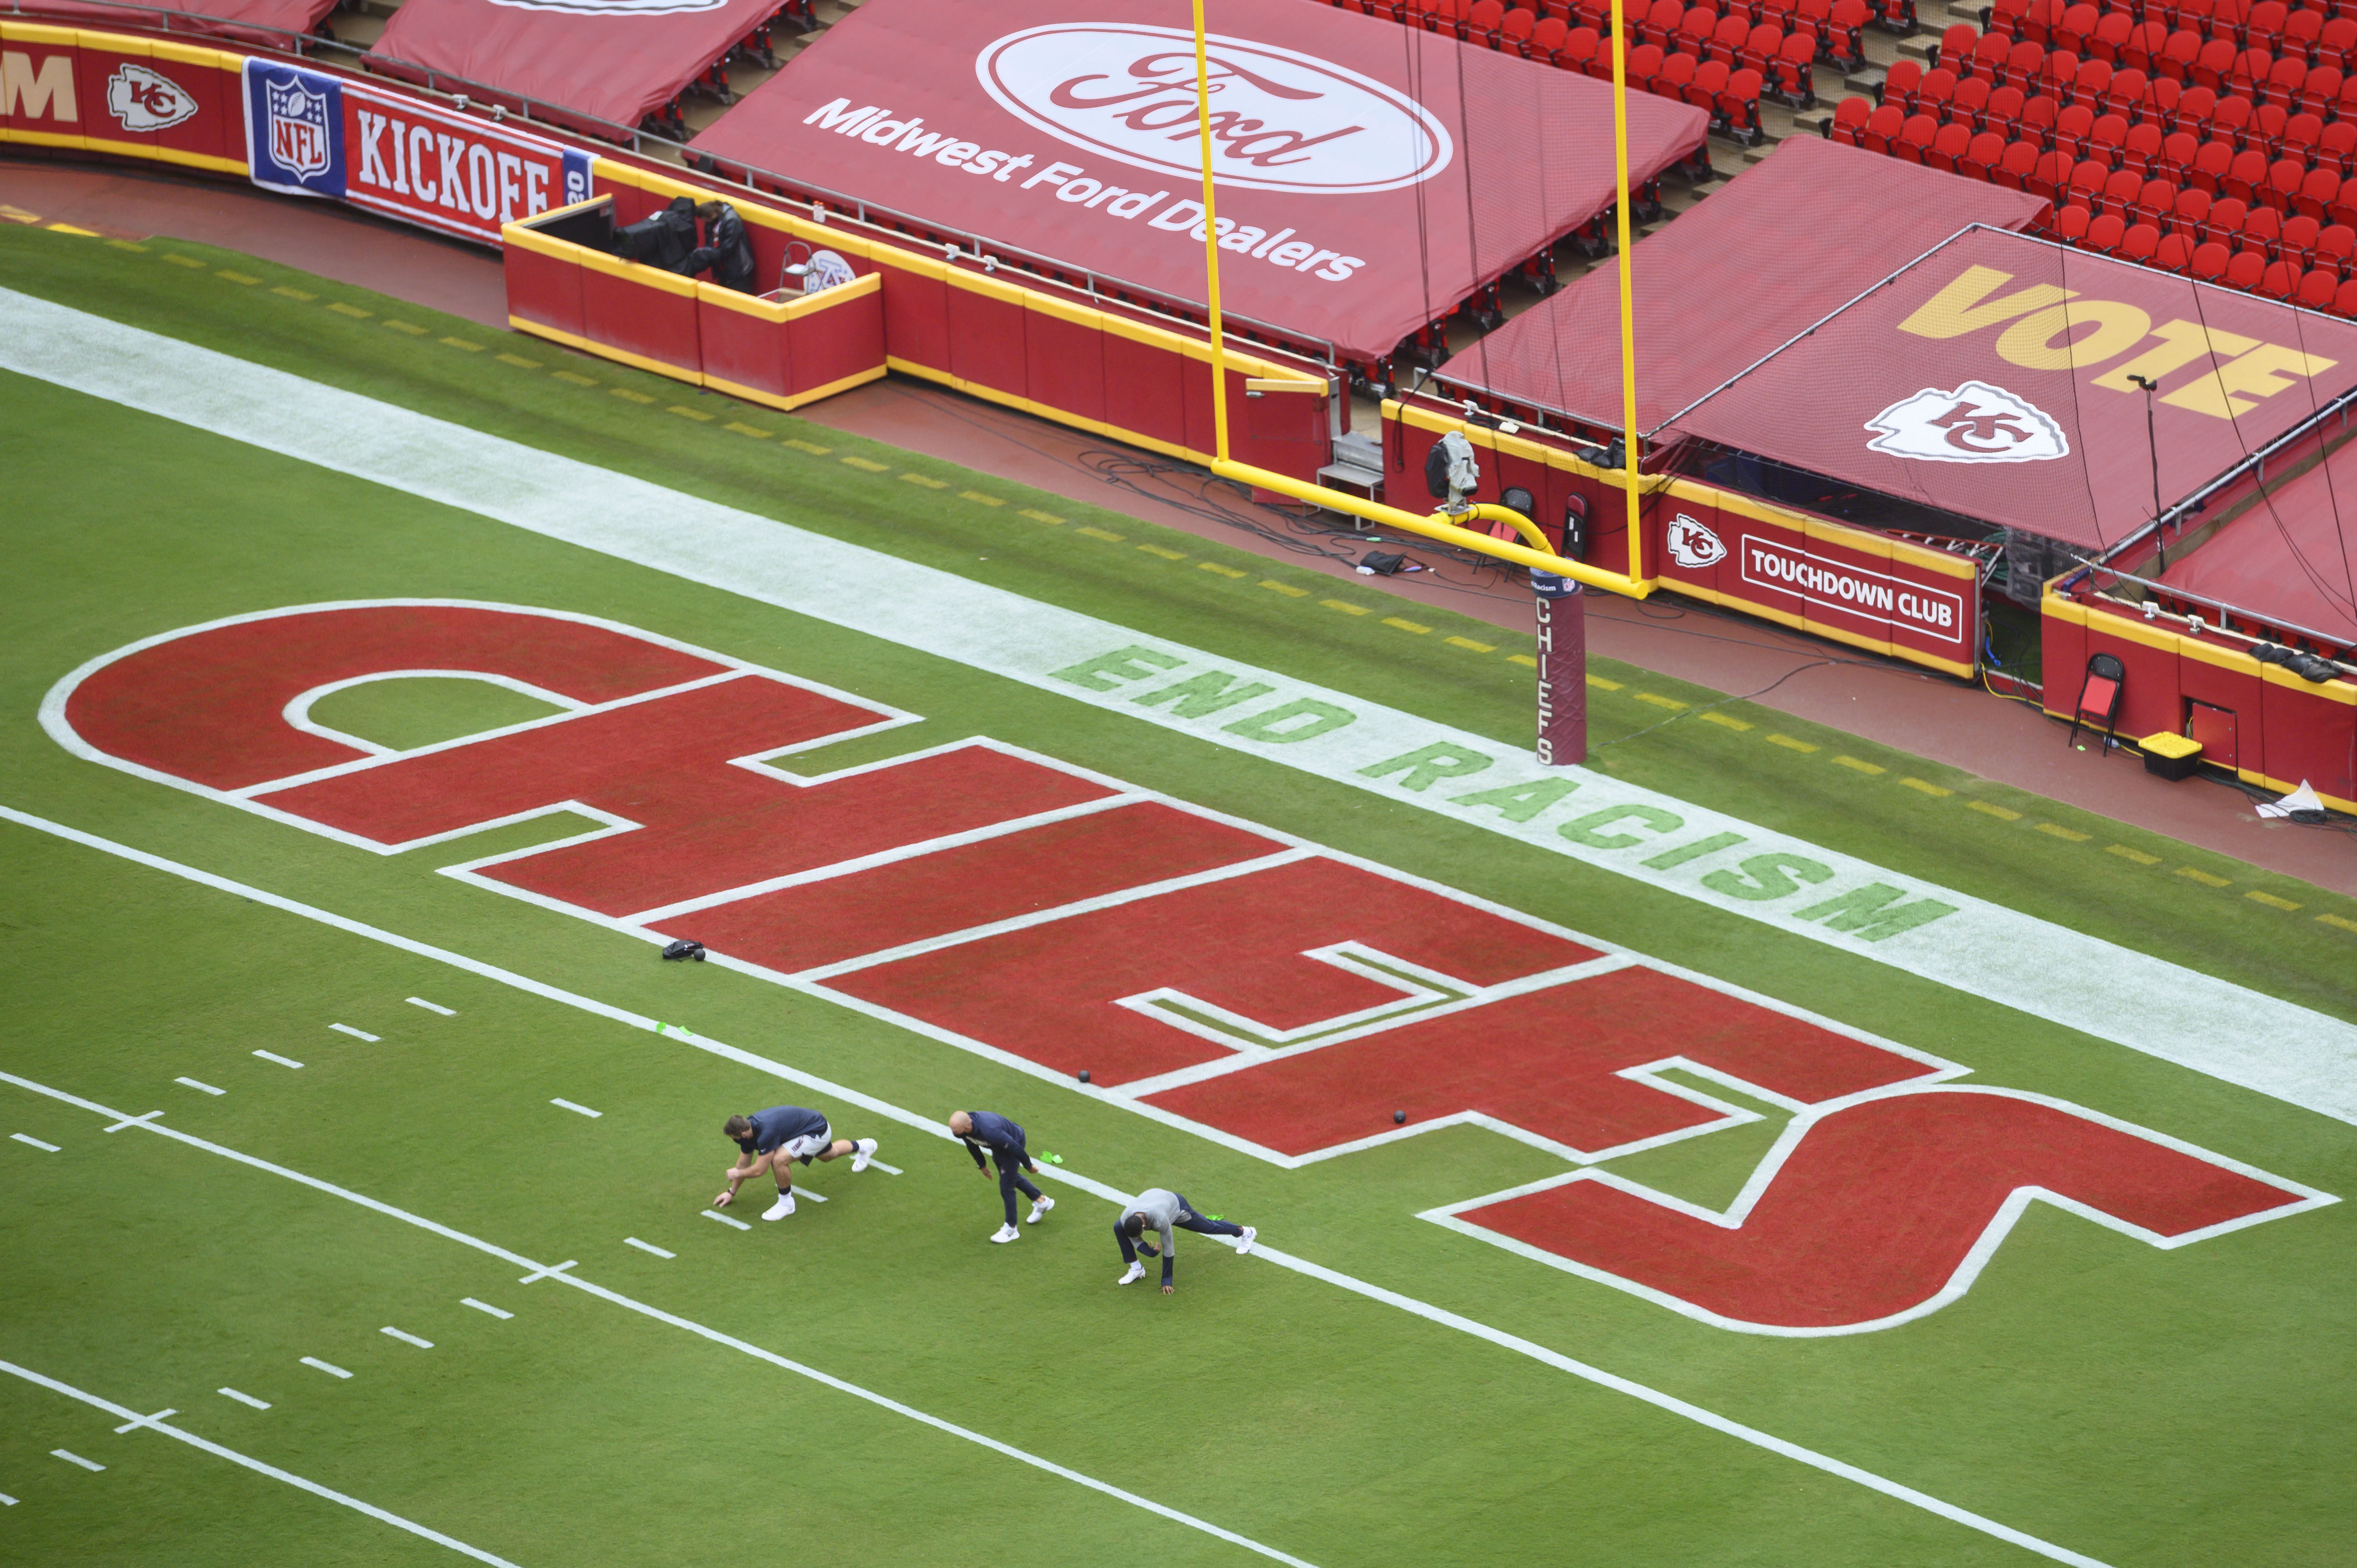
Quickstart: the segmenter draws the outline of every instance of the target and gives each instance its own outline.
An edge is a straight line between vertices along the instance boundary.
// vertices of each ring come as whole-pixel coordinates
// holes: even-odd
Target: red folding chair
[[[2306,308],[2319,311],[2327,310],[2331,306],[2340,285],[2339,273],[2326,268],[2315,268],[2307,273],[2301,280],[2294,302]]]
[[[2148,21],[2133,28],[2119,51],[2117,63],[2152,74],[2158,72],[2157,62],[2164,50],[2169,35],[2168,27],[2157,21]]]
[[[1919,114],[1909,119],[1892,146],[1892,154],[1902,161],[1921,164],[1926,161],[1926,156],[1938,133],[1939,123],[1927,114]],[[1759,73],[1750,72],[1756,80]]]
[[[2001,134],[1992,132],[1984,132],[1973,137],[1964,152],[1957,162],[1955,172],[1986,182],[1995,183],[1998,165],[2008,145]]]
[[[2171,232],[2162,235],[2151,265],[2181,275],[2189,275],[2193,247],[2182,234]]]
[[[2266,256],[2256,252],[2245,250],[2235,252],[2228,263],[2222,281],[2225,286],[2247,293],[2256,293],[2270,263]]]
[[[2098,652],[2090,658],[2066,736],[2066,746],[2076,746],[2076,736],[2083,723],[2093,729],[2099,722],[2103,729],[2106,754],[2114,743],[2116,720],[2124,691],[2126,671],[2119,658],[2108,652]]]
[[[2108,254],[2116,251],[2126,232],[2126,226],[2116,214],[2098,213],[2091,222],[2082,245],[2084,249]]]
[[[2247,150],[2235,154],[2221,187],[2226,194],[2247,203],[2258,203],[2268,178],[2268,161],[2264,153],[2255,150]]]
[[[2098,158],[2115,167],[2123,166],[2126,161],[2124,144],[2128,129],[2126,122],[2118,114],[2099,114],[2091,124],[2086,140],[2087,155]]]
[[[2024,140],[2016,140],[2007,144],[1990,177],[1992,183],[2009,188],[2027,190],[2030,175],[2036,167],[2041,152],[2035,145]]]
[[[2302,178],[2293,200],[2294,209],[2298,213],[2320,224],[2328,220],[2343,182],[2341,176],[2331,169],[2319,167],[2307,173]]]
[[[2212,242],[2195,246],[2188,274],[2196,281],[2222,284],[2230,261],[2231,253],[2226,245]]]
[[[2069,5],[2052,31],[2053,45],[2084,55],[2087,51],[2087,40],[2099,24],[2100,14],[2094,5],[2083,3]]]
[[[2204,242],[2215,242],[2232,249],[2241,242],[2243,226],[2248,215],[2247,204],[2238,199],[2228,198],[2213,201],[2202,221],[2201,239]]]
[[[1895,105],[1886,103],[1874,111],[1861,130],[1861,145],[1869,152],[1889,156],[1894,155],[1894,146],[1908,119],[1903,111]],[[1723,62],[1714,60],[1706,63],[1705,70],[1715,65],[1722,75],[1727,70]]]
[[[2320,228],[2313,248],[2314,263],[2316,266],[2334,272],[2338,277],[2347,278],[2357,268],[2357,229],[2334,221]]]
[[[2011,140],[2021,136],[2022,109],[2025,100],[2018,88],[1998,87],[1992,90],[1983,113],[1983,129],[1996,131]]]
[[[1969,146],[1972,134],[1964,125],[1950,123],[1941,126],[1928,147],[1924,149],[1922,160],[1925,166],[1951,173],[1958,172],[1958,163]]]
[[[2126,13],[2115,11],[2104,15],[2087,38],[2086,49],[2093,57],[2115,65],[2122,63],[2126,50],[2136,27],[2134,19]]]
[[[1985,123],[1986,106],[1991,94],[1990,83],[1980,78],[1968,77],[1959,80],[1945,117],[1950,121],[1965,123],[1976,130],[1987,128]],[[1788,60],[1793,53],[1796,39],[1804,45],[1808,42],[1805,34],[1787,34],[1784,48]],[[1803,89],[1813,93],[1813,80],[1808,73],[1812,59],[1800,61]]]
[[[2169,230],[2179,188],[2169,180],[2156,177],[2144,182],[2128,210],[2134,221],[2148,223],[2164,234]]]
[[[2183,236],[2191,243],[2198,243],[2211,208],[2211,196],[2198,188],[2180,188],[2172,206],[2172,209],[2165,227],[2171,231]]]
[[[1813,68],[1817,50],[1814,37],[1803,31],[1784,35],[1766,78],[1775,83],[1774,95],[1792,107],[1803,110],[1814,107]],[[1967,123],[1955,128],[1967,131],[1978,122],[1977,112],[1966,109],[1960,98],[1954,106]],[[1978,102],[1986,103],[1986,83],[1975,79],[1959,85],[1959,93],[1965,85],[1977,90]]]
[[[2303,272],[2316,265],[2315,247],[2322,227],[2318,218],[2299,213],[2284,221],[2277,254],[2278,259],[2296,263]]]
[[[2115,252],[2118,259],[2134,264],[2146,265],[2150,263],[2161,239],[2160,231],[2150,223],[2131,223],[2124,232]]]
[[[2163,147],[2165,139],[2158,125],[2149,123],[2138,123],[2129,128],[2123,140],[2120,156],[2122,165],[2151,177],[2162,175],[2164,171]]]
[[[2087,231],[2094,215],[2085,207],[2072,205],[2061,208],[2055,214],[2051,231],[2053,237],[2061,243],[2077,247],[2083,246]]]
[[[2062,202],[2064,190],[2070,182],[2073,164],[2065,153],[2047,150],[2040,155],[2026,182],[2026,188],[2029,194],[2040,197],[2059,207]]]
[[[2333,314],[2348,318],[2357,318],[2357,277],[2343,281],[2336,291],[2331,307]]]
[[[1826,128],[1827,139],[1847,145],[1857,146],[1862,145],[1864,128],[1872,110],[1869,101],[1862,97],[1850,97],[1837,104]]]
[[[2312,66],[2304,76],[2298,101],[2299,108],[2322,119],[2335,111],[2345,79],[2343,69],[2330,63]]]
[[[2297,294],[2302,274],[2299,269],[2290,263],[2277,261],[2267,264],[2264,270],[2256,292],[2264,296],[2287,302]]]

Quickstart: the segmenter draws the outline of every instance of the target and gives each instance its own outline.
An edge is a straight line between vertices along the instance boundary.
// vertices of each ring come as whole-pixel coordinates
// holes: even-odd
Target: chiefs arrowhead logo
[[[179,85],[149,67],[124,61],[108,80],[106,99],[108,109],[129,132],[145,133],[168,128],[193,117],[199,111],[199,102]]]
[[[1665,532],[1665,548],[1675,563],[1689,569],[1697,569],[1714,564],[1727,555],[1727,548],[1717,535],[1706,526],[1692,517],[1680,513],[1671,523]]]
[[[1865,424],[1865,429],[1877,433],[1868,449],[1905,457],[1933,461],[1970,463],[2040,461],[2068,456],[2068,440],[2057,421],[2018,395],[1977,381],[1969,381],[1953,390],[1927,389],[1889,407]]]

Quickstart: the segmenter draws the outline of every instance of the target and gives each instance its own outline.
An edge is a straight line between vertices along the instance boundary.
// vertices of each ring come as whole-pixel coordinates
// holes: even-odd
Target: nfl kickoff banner
[[[590,197],[594,155],[350,81],[253,57],[243,68],[243,101],[250,178],[264,189],[344,200],[456,236],[498,245],[502,225]]]

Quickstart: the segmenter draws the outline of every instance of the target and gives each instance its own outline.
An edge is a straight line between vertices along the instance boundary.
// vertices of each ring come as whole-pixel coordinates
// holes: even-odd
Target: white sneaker
[[[989,1240],[995,1243],[1005,1243],[1013,1241],[1020,1239],[1021,1231],[1014,1225],[1010,1223],[1002,1226]]]
[[[861,1139],[855,1144],[855,1157],[852,1170],[856,1173],[864,1171],[877,1151],[878,1145],[877,1141],[872,1139]]]
[[[1124,1275],[1117,1280],[1117,1284],[1125,1285],[1144,1278],[1145,1270],[1142,1263],[1133,1262]]]
[[[1027,1223],[1037,1223],[1056,1206],[1053,1197],[1042,1197],[1035,1202],[1027,1219]]]
[[[1243,1229],[1242,1237],[1236,1248],[1236,1251],[1239,1256],[1248,1253],[1256,1241],[1257,1232],[1255,1228],[1247,1226]]]
[[[796,1206],[794,1197],[790,1193],[780,1193],[776,1202],[761,1215],[761,1219],[772,1221],[780,1219],[793,1213]]]

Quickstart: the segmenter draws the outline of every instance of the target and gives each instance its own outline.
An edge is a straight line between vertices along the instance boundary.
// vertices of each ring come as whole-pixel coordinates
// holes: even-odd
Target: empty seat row
[[[2148,173],[2201,170],[2212,184],[2255,158],[2263,167],[2290,158],[2306,169],[2330,168],[2345,177],[2357,171],[2357,120],[2325,122],[2311,114],[2265,113],[2238,126],[2229,119],[2166,133],[2158,123],[2129,120],[2118,113],[2096,113],[2079,103],[2057,108],[2050,99],[2020,99],[2008,89],[1980,98],[1963,96],[1944,102],[1926,94],[1897,102],[1886,96],[1881,106],[1909,117],[1926,114],[1938,124],[1961,125],[1975,134],[1986,132],[2070,154],[2072,159],[2096,156],[2116,166],[2135,166]],[[1837,113],[1857,119],[1867,110],[1847,108],[1848,100]]]
[[[2173,5],[2136,0],[1993,0],[1986,31],[2009,38],[2061,45],[2083,52],[2102,40],[2117,42],[2127,32],[2158,28],[2163,36],[2179,31],[2247,47],[2256,45],[2287,53],[2310,48],[2349,48],[2336,23],[2349,21],[2354,8],[2345,4],[2287,5],[2281,0],[2184,0]]]
[[[1654,0],[1650,6],[1640,5],[1629,7],[1631,44],[1649,43],[1701,59],[1727,58],[1732,51],[1757,47],[1763,29],[1781,30],[1786,38],[1804,35],[1813,42],[1813,59],[1844,70],[1854,70],[1864,61],[1863,28],[1870,17],[1864,0],[1803,0],[1790,12],[1757,17],[1742,7],[1722,9],[1707,3],[1688,4],[1688,0]]]
[[[2131,63],[2117,64],[2025,42],[1999,50],[1978,48],[1960,53],[1941,48],[1931,66],[1902,59],[1890,68],[1890,74],[1910,81],[1939,71],[1958,81],[1978,79],[1992,88],[2008,86],[2084,102],[2136,91],[2175,99],[2203,90],[2215,98],[2240,97],[2259,104],[2309,108],[2320,113],[2348,112],[2357,102],[2351,90],[2357,74],[2336,65],[2311,65],[2251,51],[2220,70],[2186,75]]]

